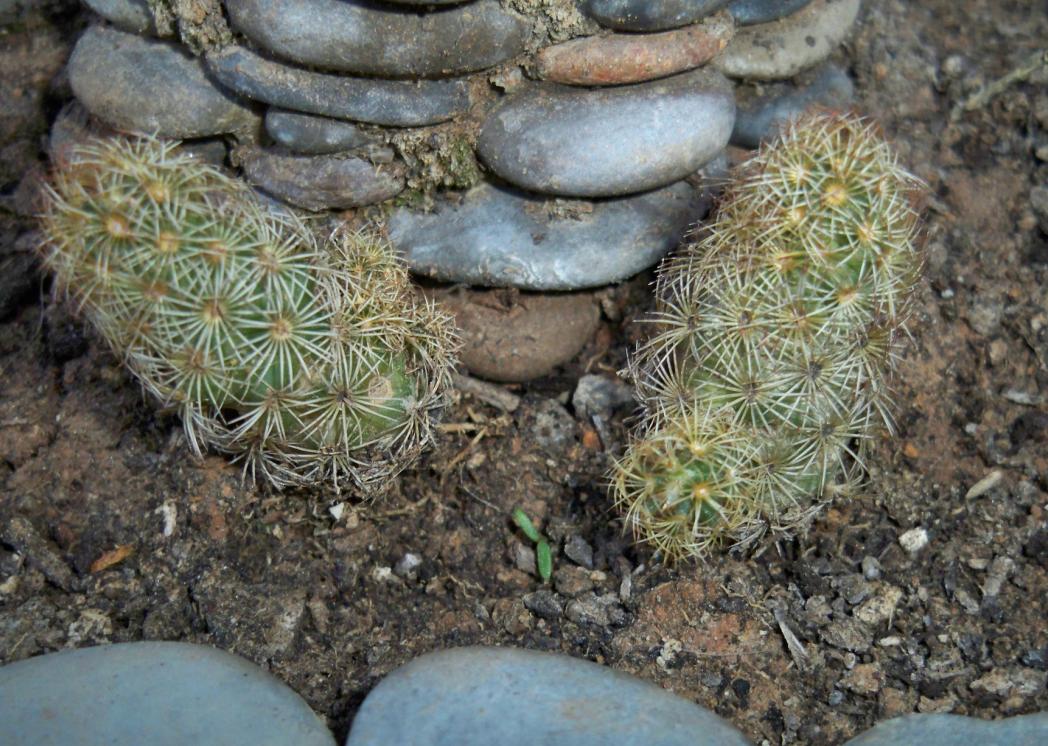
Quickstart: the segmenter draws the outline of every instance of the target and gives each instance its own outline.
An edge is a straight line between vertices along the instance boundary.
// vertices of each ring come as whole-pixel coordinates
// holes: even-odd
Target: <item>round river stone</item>
[[[89,112],[118,129],[141,132],[174,138],[189,138],[248,131],[258,128],[259,117],[209,80],[200,61],[175,44],[146,38],[107,27],[93,26],[85,31],[76,44],[68,65],[70,83],[77,98]]]
[[[844,746],[901,746],[905,744],[924,746],[959,746],[963,744],[977,744],[981,746],[1044,746],[1048,741],[1048,713],[1043,712],[991,721],[949,714],[932,714],[910,715],[883,722],[847,742]]]
[[[389,746],[396,743],[417,746],[457,746],[461,744],[497,744],[501,746],[655,746],[751,746],[747,739],[720,717],[655,685],[590,662],[556,654],[508,648],[464,648],[427,654],[393,672],[371,691],[357,713],[346,746]]]
[[[234,45],[207,55],[207,66],[218,82],[245,97],[292,110],[389,126],[420,126],[446,121],[469,107],[468,85],[462,80],[417,81],[399,81],[358,78],[314,72],[267,59],[243,47]]]
[[[93,11],[119,28],[134,33],[149,35],[156,35],[155,20],[146,0],[84,0],[85,4],[89,6]]]
[[[711,191],[680,182],[651,193],[590,202],[564,204],[486,182],[465,193],[459,202],[443,201],[433,213],[423,213],[404,208],[395,209],[388,222],[390,238],[413,272],[442,281],[499,287],[515,287],[531,290],[569,290],[597,287],[622,280],[655,264],[678,243],[688,226],[704,217],[711,202]]]
[[[658,31],[686,25],[694,22],[724,6],[729,0],[586,0],[585,7],[586,12],[603,26],[626,31]]]
[[[711,64],[731,77],[748,79],[771,80],[788,78],[828,57],[848,35],[857,17],[862,0],[814,0],[806,8],[781,20],[747,27],[740,30],[726,48]]]
[[[233,27],[264,49],[288,60],[331,70],[393,78],[426,78],[443,77],[488,68],[523,52],[529,26],[521,16],[502,9],[498,0],[484,0],[422,14],[413,9],[387,6],[362,0],[225,0]]]
[[[749,25],[773,21],[791,14],[799,10],[811,2],[811,0],[733,0],[727,7],[738,25]]]
[[[478,154],[491,170],[513,184],[540,193],[586,197],[613,196],[635,193],[672,183],[693,172],[725,148],[734,124],[735,104],[731,85],[716,72],[703,69],[643,84],[591,90],[539,83],[512,95],[494,109],[483,123],[477,146]]]
[[[365,132],[350,122],[270,107],[265,116],[266,132],[275,142],[293,152],[305,154],[327,154],[347,151],[378,142],[377,138]]]
[[[425,294],[453,313],[463,346],[459,353],[460,361],[472,375],[498,382],[525,382],[548,374],[557,367],[575,358],[595,333],[600,323],[600,308],[596,291],[565,293],[524,293],[514,290],[498,289],[492,290],[470,289],[457,286],[453,288],[424,289]]]
[[[378,166],[363,158],[352,156],[326,155],[298,155],[279,152],[248,146],[236,151],[247,181],[267,193],[285,202],[310,211],[348,208],[378,203],[398,195],[404,188],[402,169],[396,165]]]
[[[704,22],[665,32],[648,34],[614,34],[581,38],[543,48],[536,56],[536,69],[539,77],[554,82],[575,85],[618,85],[646,81],[682,72],[700,66],[724,49],[735,33],[730,15],[719,14]]]
[[[187,746],[191,744],[221,744],[228,746],[334,746],[334,740],[324,724],[295,692],[266,672],[242,658],[206,646],[164,642],[137,642],[63,651],[0,666],[0,740],[6,746],[43,746],[47,744],[104,744],[108,746]]]
[[[731,138],[731,144],[755,149],[764,140],[774,136],[780,126],[803,113],[810,108],[819,106],[840,110],[850,105],[854,97],[854,86],[847,73],[835,65],[827,64],[821,68],[804,74],[797,83],[782,83],[765,86],[767,90],[758,97],[748,100],[739,95],[735,125]]]

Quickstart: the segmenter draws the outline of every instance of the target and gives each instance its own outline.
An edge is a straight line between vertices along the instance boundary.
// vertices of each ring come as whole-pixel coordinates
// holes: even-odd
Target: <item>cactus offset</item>
[[[75,149],[58,167],[42,216],[45,264],[55,273],[57,290],[67,292],[153,396],[180,411],[190,444],[196,452],[208,445],[246,458],[246,468],[280,486],[326,479],[367,488],[407,463],[429,439],[429,412],[440,404],[449,381],[453,338],[449,317],[412,295],[407,274],[386,242],[372,234],[339,232],[322,248],[311,231],[292,214],[267,210],[242,183],[175,151],[174,146],[152,139],[101,141]]]
[[[784,530],[808,522],[829,490],[854,479],[864,445],[878,426],[890,425],[888,387],[897,346],[922,264],[915,243],[918,217],[912,205],[919,183],[899,167],[888,145],[868,125],[853,117],[821,114],[788,124],[779,139],[741,166],[712,224],[659,271],[654,334],[640,348],[629,369],[646,407],[640,431],[612,472],[613,493],[638,538],[659,548],[668,559],[704,555],[713,545],[750,543],[767,530]]]

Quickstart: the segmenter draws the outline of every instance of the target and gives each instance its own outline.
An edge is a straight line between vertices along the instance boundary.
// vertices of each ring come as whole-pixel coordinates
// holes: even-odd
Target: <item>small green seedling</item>
[[[552,573],[552,555],[550,546],[547,540],[541,535],[525,512],[520,508],[515,508],[512,514],[513,521],[525,535],[529,539],[536,544],[536,563],[538,572],[544,583],[549,583]]]

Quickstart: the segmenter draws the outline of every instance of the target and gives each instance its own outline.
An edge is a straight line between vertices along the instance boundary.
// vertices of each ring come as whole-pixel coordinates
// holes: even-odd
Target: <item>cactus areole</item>
[[[58,291],[67,293],[153,396],[179,411],[192,449],[212,446],[245,458],[247,469],[279,486],[329,480],[337,486],[349,482],[365,490],[406,464],[429,439],[429,411],[440,404],[448,383],[453,336],[448,317],[413,296],[406,271],[383,240],[372,234],[341,232],[324,244],[293,214],[268,210],[241,182],[181,154],[170,143],[147,139],[98,141],[75,149],[58,164],[42,216],[45,264],[54,272]]]
[[[890,426],[889,385],[897,349],[922,264],[915,241],[919,218],[913,206],[920,184],[899,166],[892,151],[872,126],[853,116],[819,114],[789,124],[778,139],[740,166],[715,219],[660,269],[652,334],[635,354],[630,369],[646,408],[639,432],[613,468],[611,488],[631,530],[670,559],[705,555],[712,546],[750,543],[768,530],[786,530],[807,523],[830,490],[855,481],[865,445],[878,427]]]

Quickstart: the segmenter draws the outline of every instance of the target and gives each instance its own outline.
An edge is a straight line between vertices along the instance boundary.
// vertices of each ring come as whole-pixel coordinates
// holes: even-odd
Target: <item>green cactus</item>
[[[178,152],[172,144],[147,138],[99,141],[76,148],[59,163],[42,212],[44,264],[54,272],[57,290],[67,293],[153,396],[180,412],[190,445],[198,454],[206,445],[245,458],[245,470],[280,486],[330,479],[338,489],[347,480],[365,491],[407,463],[430,439],[429,412],[441,404],[449,383],[454,341],[449,316],[413,296],[407,274],[386,242],[374,234],[339,231],[324,247],[296,216],[264,207],[243,183]]]
[[[896,352],[921,268],[921,256],[915,245],[918,217],[913,205],[920,183],[900,168],[887,143],[867,124],[852,116],[820,114],[794,122],[771,144],[741,166],[712,223],[702,228],[678,255],[660,268],[653,335],[638,350],[629,368],[645,408],[639,432],[612,471],[612,490],[629,528],[672,560],[688,556],[702,557],[715,545],[751,543],[768,530],[786,531],[809,522],[829,493],[856,478],[865,444],[879,426],[891,426],[889,388]]]

